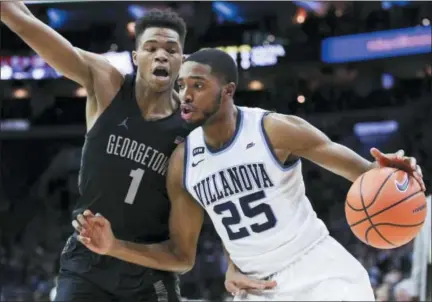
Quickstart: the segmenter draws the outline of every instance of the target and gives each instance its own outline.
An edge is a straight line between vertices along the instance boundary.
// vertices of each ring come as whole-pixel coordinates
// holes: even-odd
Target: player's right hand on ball
[[[226,290],[233,295],[240,295],[245,292],[260,291],[273,288],[277,285],[276,281],[272,280],[260,280],[252,279],[235,269],[228,269],[226,274],[225,285]]]
[[[79,214],[75,220],[73,220],[72,225],[79,234],[77,237],[78,240],[89,249],[94,252],[98,254],[105,255],[109,253],[113,247],[115,239],[114,235],[111,228],[110,222],[105,218],[99,214],[94,215],[90,210],[86,210],[83,214]]]

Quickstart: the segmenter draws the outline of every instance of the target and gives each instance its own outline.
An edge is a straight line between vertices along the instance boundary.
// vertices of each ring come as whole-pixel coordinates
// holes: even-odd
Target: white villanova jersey
[[[328,229],[317,216],[305,194],[305,190],[300,159],[288,166],[281,165],[274,154],[263,127],[263,117],[268,112],[257,108],[238,107],[239,112],[235,134],[230,142],[223,149],[215,150],[205,144],[203,129],[199,126],[186,139],[185,150],[184,187],[207,212],[232,259],[242,272],[259,277],[266,277],[280,271],[293,262],[328,235]]]

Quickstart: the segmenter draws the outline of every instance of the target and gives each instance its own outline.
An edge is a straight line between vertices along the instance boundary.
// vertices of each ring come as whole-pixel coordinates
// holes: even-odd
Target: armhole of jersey
[[[107,118],[106,116],[108,115],[110,111],[116,110],[117,103],[120,103],[120,106],[126,106],[121,100],[127,99],[133,97],[133,95],[125,95],[125,90],[129,90],[132,91],[131,86],[130,88],[132,82],[134,81],[130,79],[134,76],[126,74],[124,76],[124,80],[118,91],[111,101],[111,102],[96,120],[91,128],[86,132],[85,137],[90,139],[96,136],[99,132],[101,125]]]
[[[187,176],[188,158],[189,147],[188,144],[188,137],[185,138],[184,147],[184,157],[183,182],[183,186],[186,191],[189,192],[187,186]]]
[[[269,154],[273,161],[279,169],[283,171],[287,171],[291,169],[297,165],[300,161],[300,159],[298,159],[294,161],[289,162],[285,164],[280,163],[274,151],[274,149],[266,132],[264,126],[264,119],[265,117],[274,112],[267,111],[262,114],[262,115],[259,128],[260,128],[260,133],[263,140],[265,146]]]
[[[203,205],[194,197],[188,189],[187,184],[187,175],[188,159],[189,145],[188,140],[189,136],[188,135],[185,139],[184,146],[185,146],[184,155],[184,160],[183,179],[183,185],[184,189],[197,204],[201,207],[205,209]]]

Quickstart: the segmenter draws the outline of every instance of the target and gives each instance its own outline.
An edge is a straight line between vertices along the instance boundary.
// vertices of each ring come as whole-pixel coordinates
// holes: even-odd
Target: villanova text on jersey
[[[111,134],[108,138],[106,149],[107,154],[117,156],[139,163],[148,168],[149,168],[163,176],[166,174],[169,160],[169,157],[157,150],[153,148],[135,140],[125,137],[118,135]]]
[[[249,164],[244,164],[227,168],[210,175],[204,178],[193,186],[193,188],[202,206],[205,207],[221,200],[225,198],[248,192],[269,188],[274,186],[274,185],[263,163],[253,163]]]

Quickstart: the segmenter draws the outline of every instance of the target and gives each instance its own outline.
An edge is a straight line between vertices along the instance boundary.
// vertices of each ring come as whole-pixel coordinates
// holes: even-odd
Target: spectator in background
[[[431,196],[427,200],[427,204],[428,210],[425,223],[421,231],[414,241],[413,255],[411,277],[414,295],[418,300],[422,301],[426,301],[427,285],[427,272],[428,264],[431,252]]]
[[[377,302],[386,302],[390,301],[390,285],[386,284],[382,284],[382,285],[378,287],[376,291],[375,296]]]
[[[415,289],[413,281],[410,279],[405,279],[400,282],[394,287],[394,293],[395,301],[400,302],[404,302],[415,301]]]

